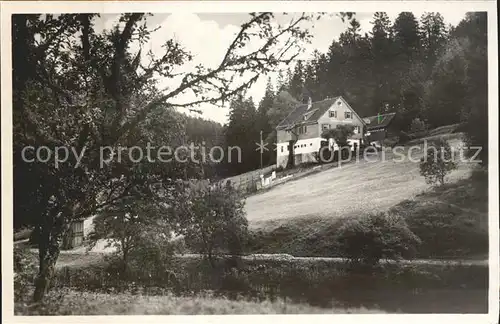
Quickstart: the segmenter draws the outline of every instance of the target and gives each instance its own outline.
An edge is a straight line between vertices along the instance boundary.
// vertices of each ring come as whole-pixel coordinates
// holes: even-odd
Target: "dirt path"
[[[68,251],[61,254],[57,262],[56,268],[69,267],[75,267],[75,268],[93,265],[101,264],[107,254],[103,252],[93,252],[85,253],[78,251]],[[243,260],[252,261],[264,261],[269,260],[295,262],[305,262],[303,263],[314,262],[341,263],[346,261],[345,259],[336,257],[297,257],[287,254],[255,254],[241,257]],[[423,265],[446,266],[488,266],[488,259],[450,260],[413,259],[415,260],[403,260],[399,261],[400,264],[411,265]],[[199,254],[184,254],[182,255],[177,255],[176,258],[187,259],[199,259],[203,256]],[[397,261],[389,260],[383,260],[382,263],[395,264]]]
[[[346,259],[335,257],[296,257],[286,254],[255,254],[241,257],[244,260],[253,261],[280,260],[294,262],[317,262],[340,263],[346,262]],[[398,263],[407,265],[414,264],[425,265],[448,266],[455,266],[459,265],[466,266],[488,266],[488,260],[449,260],[417,259],[412,260],[403,260],[399,261],[389,260],[382,260],[381,263],[394,264]],[[180,258],[189,258],[198,259],[202,257],[202,255],[196,254],[185,254],[177,256]]]

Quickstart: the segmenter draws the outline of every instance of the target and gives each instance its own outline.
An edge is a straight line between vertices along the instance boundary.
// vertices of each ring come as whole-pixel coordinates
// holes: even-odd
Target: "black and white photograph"
[[[59,2],[41,4],[13,1],[1,3],[2,152],[2,310],[10,319],[43,316],[137,315],[398,314],[482,314],[484,324],[498,318],[499,294],[498,127],[498,56],[496,2],[411,1],[407,2],[354,1],[336,6],[334,1],[280,2],[207,1],[123,3]]]

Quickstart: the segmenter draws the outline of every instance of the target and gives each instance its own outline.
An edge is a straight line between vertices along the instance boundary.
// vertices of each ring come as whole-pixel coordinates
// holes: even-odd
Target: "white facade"
[[[363,131],[365,125],[363,121],[342,97],[339,97],[327,107],[323,106],[321,116],[315,120],[304,124],[300,118],[306,121],[320,108],[314,109],[314,103],[311,110],[307,109],[302,115],[298,114],[294,132],[282,129],[278,131],[278,139],[279,143],[276,144],[277,166],[285,167],[288,163],[289,149],[289,141],[296,138],[293,151],[295,164],[310,162],[316,162],[317,157],[315,153],[319,153],[322,142],[327,141],[320,136],[325,130],[335,128],[340,125],[348,124],[354,126],[354,131],[353,138],[347,140],[353,152],[356,146],[359,148],[362,141]],[[331,151],[338,151],[339,147],[335,144],[333,138],[327,143]]]
[[[297,141],[294,145],[294,154],[306,154],[311,153],[318,152],[321,146],[321,140],[325,140],[320,137],[315,138],[303,139]],[[277,157],[284,156],[288,156],[289,152],[288,148],[289,144],[288,142],[277,143]]]

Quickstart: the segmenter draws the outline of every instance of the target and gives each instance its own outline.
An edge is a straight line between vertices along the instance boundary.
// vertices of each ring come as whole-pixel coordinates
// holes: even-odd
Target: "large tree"
[[[302,102],[307,99],[304,95],[304,88],[305,74],[303,60],[297,61],[290,79],[289,81],[288,88],[289,93],[295,98]]]
[[[421,24],[420,28],[421,34],[423,53],[425,59],[429,66],[432,66],[443,47],[447,39],[447,29],[444,20],[443,16],[439,13],[425,13],[421,19]]]
[[[371,35],[371,41],[373,56],[375,60],[381,60],[388,59],[387,56],[391,54],[391,50],[393,39],[393,33],[392,29],[391,22],[386,12],[376,12],[373,17]]]
[[[399,98],[397,91],[393,91],[398,80],[394,77],[393,64],[395,53],[394,35],[390,19],[386,12],[375,12],[372,23],[373,25],[370,38],[372,57],[372,68],[375,87],[372,104],[372,112],[375,114],[381,112],[386,105],[393,106],[398,102]]]
[[[276,95],[273,86],[271,78],[269,78],[266,87],[265,93],[259,104],[258,109],[258,114],[257,121],[256,125],[257,131],[262,132],[262,138],[265,139],[272,133],[274,129],[270,122],[268,115],[269,112],[273,107],[275,96]],[[275,162],[275,153],[271,150],[263,152],[263,164],[267,166]]]
[[[403,12],[398,15],[395,21],[393,27],[394,35],[396,43],[397,50],[399,54],[403,55],[406,60],[416,59],[420,53],[421,39],[420,35],[419,24],[414,14],[410,12]]]
[[[425,100],[431,122],[436,125],[463,122],[469,146],[482,147],[480,158],[485,165],[488,161],[488,75],[487,36],[487,13],[468,13],[465,18],[450,32],[450,38],[447,42],[433,67],[432,76],[427,89]],[[477,127],[481,124],[485,127]]]
[[[288,63],[300,52],[300,42],[308,40],[309,34],[301,28],[301,22],[311,19],[311,15],[301,14],[282,27],[272,24],[273,13],[252,13],[229,45],[219,64],[214,67],[197,66],[194,70],[185,67],[194,57],[174,39],[167,39],[163,45],[163,53],[154,55],[143,48],[152,32],[147,23],[148,14],[123,14],[113,28],[99,33],[95,30],[96,15],[89,14],[45,15],[13,15],[13,35],[14,130],[15,218],[23,218],[25,210],[33,213],[26,220],[38,229],[39,269],[34,296],[35,301],[42,300],[49,286],[59,254],[61,242],[73,220],[91,215],[108,206],[119,205],[121,200],[137,197],[158,199],[154,185],[169,186],[171,179],[190,176],[185,163],[151,163],[144,159],[137,163],[129,159],[118,160],[114,154],[121,147],[168,144],[173,145],[171,136],[177,133],[175,127],[166,127],[165,110],[177,107],[189,108],[204,103],[218,104],[227,101],[254,83],[260,75],[276,70],[284,63]],[[25,163],[20,155],[28,145],[38,148],[44,146],[54,150],[57,146],[71,149],[82,155],[80,159],[71,154],[65,162],[57,164],[53,161]],[[187,92],[195,93],[195,99],[183,101],[181,96]],[[169,80],[170,87],[164,89],[160,87],[159,79]],[[182,137],[174,136],[182,144]],[[153,154],[152,158],[157,160],[159,156]],[[32,182],[24,182],[29,177]]]

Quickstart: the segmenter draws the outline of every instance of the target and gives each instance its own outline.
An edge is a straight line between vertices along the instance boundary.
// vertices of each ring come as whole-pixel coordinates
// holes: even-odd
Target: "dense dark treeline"
[[[189,140],[197,144],[201,144],[209,148],[218,145],[223,145],[224,139],[223,127],[220,123],[210,120],[205,119],[200,117],[196,117],[186,116],[184,123]]]
[[[266,145],[263,151],[262,158],[262,167],[276,163],[276,158],[273,144],[276,142],[274,129],[299,103],[283,86],[281,91],[274,93],[272,85],[269,80],[265,94],[257,108],[252,99],[245,99],[244,96],[240,96],[231,102],[230,111],[229,122],[225,130],[226,144],[230,147],[238,147],[241,151],[241,158],[239,160],[235,150],[232,150],[231,161],[226,160],[227,164],[225,168],[228,175],[234,175],[256,169],[261,167],[261,158],[258,143],[260,143],[262,130],[262,140]]]
[[[272,150],[275,137],[273,131],[282,118],[288,114],[297,102],[304,102],[310,97],[315,101],[342,95],[362,117],[388,112],[397,112],[397,126],[402,131],[409,131],[412,121],[417,118],[428,127],[435,127],[463,122],[470,144],[487,146],[487,128],[477,126],[487,124],[487,13],[470,13],[456,26],[446,26],[442,15],[438,13],[426,13],[418,18],[411,12],[401,12],[392,24],[385,12],[376,12],[373,17],[370,34],[361,34],[360,25],[355,16],[350,18],[348,28],[331,44],[327,53],[314,52],[312,60],[298,61],[293,68],[278,77],[278,83],[274,88],[270,79],[265,94],[258,107],[242,96],[231,104],[230,121],[226,131],[227,145],[238,145],[242,148],[243,162],[230,165],[231,172],[238,173],[259,168],[259,153],[255,151],[261,129],[271,150],[264,153],[263,166],[274,164],[275,158]]]
[[[185,116],[183,114],[182,123],[186,136],[186,141],[190,146],[191,144],[198,147],[198,154],[205,154],[205,159],[198,158],[199,161],[202,161],[202,178],[214,178],[224,176],[227,172],[227,168],[225,163],[216,163],[221,157],[220,153],[216,150],[210,151],[214,147],[225,147],[224,128],[220,123],[199,117]],[[213,153],[213,158],[212,160],[208,154]]]
[[[377,12],[372,19],[373,26],[370,34],[361,35],[359,22],[355,18],[351,19],[347,30],[341,34],[339,40],[334,40],[326,54],[316,53],[311,61],[298,63],[293,73],[289,88],[291,95],[299,99],[306,94],[310,94],[315,101],[342,94],[361,116],[374,115],[380,112],[390,111],[399,112],[404,121],[401,126],[403,130],[408,129],[411,120],[417,117],[433,126],[462,122],[472,106],[486,99],[487,62],[486,49],[486,15],[481,13],[469,13],[457,27],[446,26],[440,13],[426,13],[418,20],[412,13],[406,12],[400,14],[392,25],[386,13]]]

